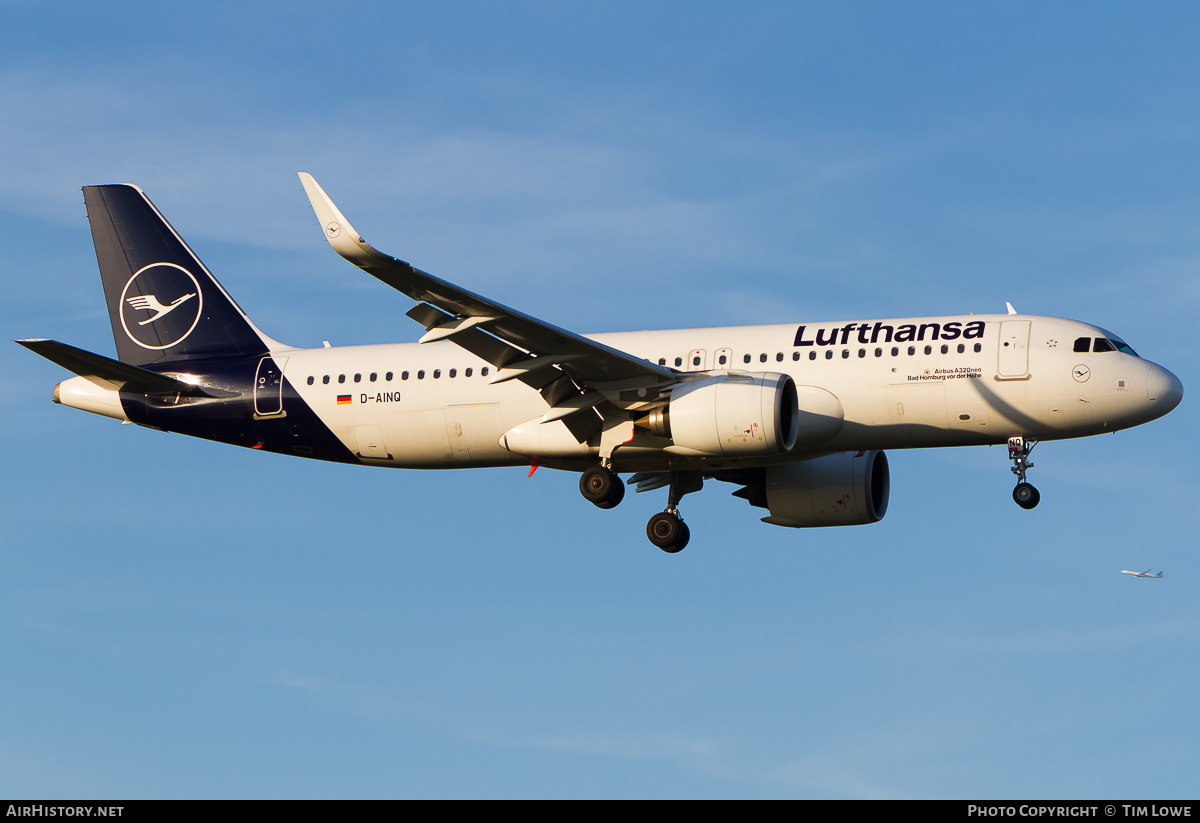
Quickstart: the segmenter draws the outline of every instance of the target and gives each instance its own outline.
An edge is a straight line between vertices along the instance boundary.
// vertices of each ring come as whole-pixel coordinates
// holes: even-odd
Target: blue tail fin
[[[185,360],[238,356],[252,357],[267,353],[271,341],[259,332],[177,233],[139,188],[129,185],[84,186],[83,191],[119,359],[125,363],[140,366]]]

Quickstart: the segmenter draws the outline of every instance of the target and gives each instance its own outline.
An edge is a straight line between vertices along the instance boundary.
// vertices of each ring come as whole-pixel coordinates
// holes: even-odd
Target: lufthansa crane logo
[[[184,268],[173,263],[161,262],[144,267],[134,274],[125,285],[120,301],[121,322],[126,335],[135,343],[144,348],[155,350],[167,349],[185,340],[195,328],[201,316],[203,301],[203,293],[196,278]]]
[[[196,296],[195,292],[184,295],[176,299],[169,305],[163,306],[154,295],[141,295],[130,298],[126,298],[126,302],[135,309],[155,311],[154,315],[144,320],[139,321],[138,325],[146,325],[155,321],[177,308],[185,301]]]

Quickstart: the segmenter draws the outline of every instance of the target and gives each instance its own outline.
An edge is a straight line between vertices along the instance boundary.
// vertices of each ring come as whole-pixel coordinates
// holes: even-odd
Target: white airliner
[[[648,521],[648,539],[668,552],[681,550],[690,537],[677,508],[683,495],[700,490],[705,478],[736,484],[734,495],[769,511],[763,522],[792,528],[877,523],[886,513],[891,482],[884,449],[1008,444],[1018,505],[1033,509],[1041,496],[1025,479],[1036,442],[1106,433],[1148,422],[1169,412],[1182,400],[1182,384],[1170,371],[1142,359],[1121,338],[1097,326],[1064,319],[1007,313],[579,335],[539,320],[427,274],[368,245],[309,174],[300,175],[327,241],[343,257],[417,302],[406,314],[427,330],[417,343],[300,349],[269,338],[251,322],[139,188],[127,184],[83,188],[119,361],[46,339],[16,341],[78,375],[55,387],[55,402],[128,422],[267,451],[364,465],[432,469],[526,465],[579,471],[582,496],[601,508],[614,508],[623,498],[622,472],[639,492],[668,487],[667,508]]]
[[[1129,570],[1123,570],[1122,573],[1141,578],[1156,578],[1154,579],[1162,578],[1164,572],[1160,571],[1158,574],[1151,573],[1150,569],[1140,572]]]

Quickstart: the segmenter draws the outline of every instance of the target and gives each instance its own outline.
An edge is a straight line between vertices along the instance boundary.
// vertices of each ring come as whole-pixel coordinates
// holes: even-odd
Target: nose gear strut
[[[1017,484],[1013,491],[1013,500],[1024,509],[1032,509],[1037,506],[1040,501],[1040,494],[1037,489],[1026,481],[1026,472],[1035,466],[1028,458],[1038,441],[1034,440],[1026,440],[1023,436],[1009,437],[1008,444],[1009,458],[1014,464],[1011,470],[1018,480]]]

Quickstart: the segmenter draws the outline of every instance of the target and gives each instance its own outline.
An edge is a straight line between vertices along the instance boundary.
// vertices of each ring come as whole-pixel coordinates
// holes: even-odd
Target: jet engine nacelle
[[[880,521],[886,513],[890,489],[890,475],[885,453],[881,451],[843,452],[813,459],[765,468],[761,492],[765,493],[765,506],[771,513],[763,522],[796,528],[869,524]]]
[[[830,438],[841,429],[844,417],[842,407],[836,396],[818,387],[796,385],[788,374],[729,372],[681,384],[672,390],[668,404],[638,422],[660,436],[670,438],[674,444],[666,450],[676,454],[703,456],[757,456],[787,453],[798,444],[812,446]]]
[[[672,389],[668,404],[651,413],[639,423],[660,436],[671,438],[674,444],[666,449],[670,453],[694,456],[754,456],[786,453],[796,444],[798,413],[796,388],[793,380],[785,374],[736,372],[719,374],[680,384]]]

